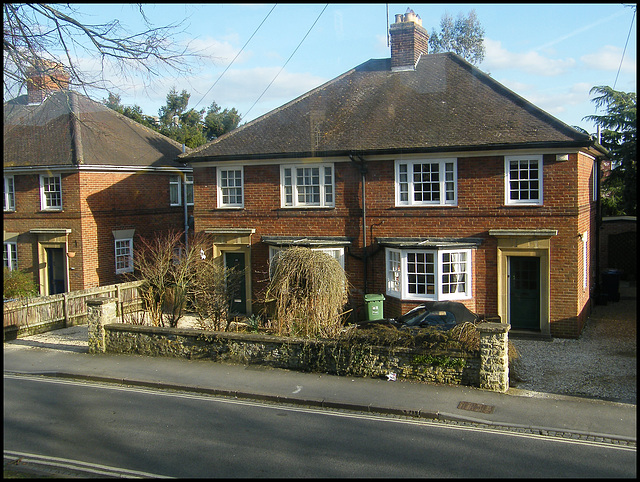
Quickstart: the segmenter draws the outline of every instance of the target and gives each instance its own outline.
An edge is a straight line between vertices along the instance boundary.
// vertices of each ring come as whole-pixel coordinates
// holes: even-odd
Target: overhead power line
[[[262,93],[249,109],[242,117],[245,118],[270,87],[283,70],[302,44],[320,18],[321,16],[328,6],[327,3],[316,19],[296,48],[284,64],[280,70],[268,85]]]
[[[616,86],[618,78],[623,62],[631,32],[632,32],[632,28],[635,18],[636,13],[636,9],[634,7],[634,12],[628,35],[622,55],[622,56],[614,84],[613,89],[614,91]]]
[[[244,45],[222,73],[214,83],[204,95],[196,105],[195,103],[194,110],[198,106],[215,86],[218,82],[231,66],[239,56],[267,19],[273,11],[277,5],[275,3],[269,12]]]

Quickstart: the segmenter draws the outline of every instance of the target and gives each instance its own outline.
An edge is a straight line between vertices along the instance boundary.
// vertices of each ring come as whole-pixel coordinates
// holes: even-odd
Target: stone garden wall
[[[481,352],[475,356],[459,352],[441,352],[351,344],[332,340],[322,341],[257,334],[205,331],[196,329],[141,326],[114,322],[116,312],[109,306],[114,303],[108,297],[89,301],[89,350],[93,353],[122,353],[152,356],[168,356],[192,359],[207,359],[219,362],[246,364],[256,364],[301,371],[327,373],[338,375],[373,377],[394,377],[424,381],[472,386],[503,392],[508,389],[507,325],[496,323],[485,323],[478,325],[481,335]]]

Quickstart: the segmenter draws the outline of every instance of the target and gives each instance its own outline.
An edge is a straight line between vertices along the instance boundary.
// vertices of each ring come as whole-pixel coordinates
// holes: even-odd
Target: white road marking
[[[4,450],[4,458],[15,458],[22,462],[53,467],[57,467],[99,475],[110,476],[122,476],[136,478],[173,478],[165,476],[139,471],[113,467],[103,465],[56,457],[28,453],[9,450]]]
[[[106,382],[83,381],[59,379],[53,379],[38,375],[4,373],[4,378],[22,379],[46,383],[76,385],[116,391],[144,393],[149,395],[198,400],[258,407],[284,411],[317,414],[321,415],[383,422],[436,427],[444,429],[490,433],[519,438],[527,438],[562,443],[595,446],[627,451],[636,451],[636,447],[593,441],[556,437],[530,433],[516,432],[498,428],[467,426],[469,425],[452,425],[445,422],[406,418],[393,418],[382,415],[351,412],[340,412],[323,408],[278,405],[265,402],[229,398],[221,396],[172,391],[159,389],[118,385],[112,385]]]

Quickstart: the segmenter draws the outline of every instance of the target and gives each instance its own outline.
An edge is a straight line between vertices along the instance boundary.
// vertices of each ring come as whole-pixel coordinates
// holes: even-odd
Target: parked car
[[[448,330],[459,324],[466,322],[475,322],[479,320],[480,316],[470,311],[466,306],[459,302],[449,301],[430,301],[422,304],[399,317],[394,319],[386,319],[360,322],[358,325],[363,327],[374,323],[390,325],[400,329],[418,327],[422,328],[427,327],[434,327],[444,330]]]

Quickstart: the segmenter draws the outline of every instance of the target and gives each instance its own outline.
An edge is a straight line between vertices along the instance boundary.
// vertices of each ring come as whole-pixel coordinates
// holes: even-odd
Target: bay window
[[[466,299],[471,297],[471,249],[451,250],[443,250],[402,249],[386,248],[386,277],[387,295],[405,300],[447,300]]]

